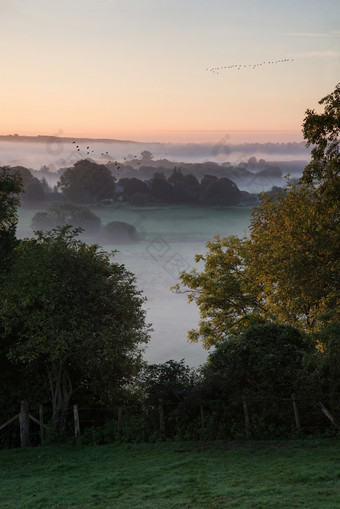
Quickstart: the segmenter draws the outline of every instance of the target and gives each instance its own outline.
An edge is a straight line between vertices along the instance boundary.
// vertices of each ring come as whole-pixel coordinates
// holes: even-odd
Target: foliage
[[[201,189],[200,184],[198,180],[195,176],[191,174],[183,175],[180,168],[174,168],[172,175],[168,178],[168,182],[172,183],[174,190],[174,201],[178,203],[197,203],[200,201]]]
[[[189,331],[188,336],[189,340],[195,342],[202,338],[204,348],[209,348],[227,337],[229,332],[242,330],[255,323],[263,321],[267,315],[267,309],[264,301],[259,298],[260,289],[248,275],[250,259],[249,240],[245,239],[240,239],[234,236],[223,238],[216,236],[213,242],[207,242],[208,252],[204,255],[196,255],[195,260],[197,264],[205,264],[201,272],[194,268],[189,272],[182,272],[180,278],[184,291],[179,283],[173,288],[178,292],[187,291],[189,302],[193,301],[198,305],[201,317],[198,328]]]
[[[15,235],[17,222],[17,214],[16,210],[20,203],[19,195],[22,190],[22,179],[19,174],[10,172],[8,168],[0,168],[0,274],[8,269],[11,253],[16,243],[16,239]]]
[[[319,104],[324,106],[324,111],[316,114],[315,110],[307,109],[305,118],[303,124],[303,131],[304,137],[307,141],[307,146],[313,146],[312,151],[312,161],[305,167],[303,178],[306,182],[311,183],[315,182],[321,185],[322,192],[330,192],[334,198],[339,200],[340,194],[340,158],[339,143],[340,121],[340,84],[337,84],[334,91],[319,101]]]
[[[140,377],[140,384],[143,392],[146,398],[146,403],[153,405],[158,405],[160,400],[165,402],[167,405],[177,403],[182,401],[189,389],[193,387],[197,379],[197,373],[184,363],[184,358],[180,361],[170,360],[162,364],[153,364],[145,366],[142,371]]]
[[[261,290],[259,297],[266,302],[267,307],[277,320],[313,331],[317,326],[318,315],[327,311],[340,309],[340,236],[339,207],[319,190],[303,183],[288,187],[287,192],[278,196],[277,200],[265,194],[252,214],[251,229],[251,240],[249,247],[251,254],[249,275]]]
[[[95,203],[99,203],[104,200],[113,199],[115,195],[115,180],[108,168],[104,165],[100,165],[89,160],[84,159],[76,162],[72,168],[67,168],[61,176],[58,185],[67,200],[72,202],[84,204]]]
[[[144,312],[142,306],[144,300],[136,289],[134,276],[121,265],[111,263],[108,256],[95,245],[89,246],[75,238],[76,231],[64,226],[47,233],[38,232],[38,238],[22,241],[17,249],[12,269],[6,279],[3,290],[0,314],[4,340],[14,338],[9,355],[13,362],[21,363],[34,372],[39,371],[50,383],[53,406],[53,424],[64,425],[67,408],[72,394],[80,388],[95,395],[99,401],[110,404],[122,395],[124,386],[140,367],[142,346],[148,341]]]
[[[340,407],[339,403],[340,399],[340,322],[335,321],[331,321],[330,316],[323,316],[320,329],[312,335],[313,340],[317,343],[318,347],[314,355],[306,357],[303,383],[307,390],[308,395],[315,403],[320,405],[320,401],[323,402],[321,406],[322,409],[326,408],[331,416],[332,422],[340,430]]]
[[[152,196],[157,202],[164,203],[172,203],[174,199],[174,189],[172,185],[166,180],[164,174],[155,172],[155,173],[149,183],[150,185],[150,191]]]
[[[134,226],[130,224],[125,222],[116,221],[112,221],[103,226],[101,233],[102,242],[111,244],[114,243],[133,243],[138,242],[139,238],[138,232]]]
[[[217,345],[215,350],[209,355],[206,368],[206,374],[213,373],[223,378],[223,382],[228,388],[229,393],[241,393],[245,390],[251,393],[265,398],[273,396],[290,399],[291,395],[299,389],[301,371],[302,371],[305,354],[315,351],[312,342],[304,339],[300,332],[291,327],[273,324],[260,324],[249,328],[240,334],[229,338]]]
[[[236,205],[240,202],[241,198],[241,193],[236,184],[227,178],[221,178],[214,181],[210,182],[205,191],[203,198],[204,202],[210,204],[217,204],[221,206],[229,206]]]
[[[153,159],[153,155],[150,151],[146,150],[145,150],[141,152],[142,160],[143,161],[151,161]]]
[[[68,202],[53,202],[46,211],[38,212],[33,216],[31,225],[33,230],[49,230],[59,226],[70,225],[74,227],[80,227],[84,229],[86,233],[96,233],[100,230],[101,222],[100,218],[93,213],[88,207]]]
[[[319,326],[318,317],[325,312],[333,312],[333,320],[339,320],[340,300],[340,211],[339,160],[338,139],[340,130],[339,117],[339,88],[320,102],[326,104],[325,113],[320,116],[308,110],[303,130],[308,143],[315,143],[312,162],[307,166],[302,179],[275,197],[264,194],[253,212],[249,237],[244,239],[215,237],[214,241],[207,244],[208,252],[204,255],[196,256],[196,263],[205,263],[202,271],[182,272],[176,290],[188,292],[189,300],[195,301],[199,306],[201,317],[198,330],[190,331],[188,336],[193,342],[202,339],[205,347],[209,347],[226,338],[228,334],[243,330],[256,321],[276,321],[308,331],[316,331]],[[208,188],[217,185],[217,181],[209,184]]]
[[[31,205],[35,203],[42,203],[45,199],[45,195],[43,187],[41,183],[38,178],[34,177],[29,169],[22,166],[17,166],[9,168],[10,174],[17,174],[21,176],[22,182],[22,193],[20,197],[21,203],[23,206],[27,206]]]
[[[119,180],[119,185],[123,187],[124,193],[126,199],[131,200],[131,198],[137,194],[147,195],[149,194],[149,190],[145,182],[139,179],[135,178],[123,178]]]

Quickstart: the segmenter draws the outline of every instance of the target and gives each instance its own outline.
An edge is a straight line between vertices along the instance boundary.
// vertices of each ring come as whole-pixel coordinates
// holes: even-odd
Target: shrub
[[[102,228],[101,233],[101,238],[103,243],[134,243],[139,241],[139,236],[137,231],[135,227],[128,223],[116,221],[113,221],[108,223]]]

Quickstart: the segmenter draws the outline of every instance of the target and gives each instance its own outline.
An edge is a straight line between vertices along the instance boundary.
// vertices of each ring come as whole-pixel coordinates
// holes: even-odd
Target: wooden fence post
[[[246,431],[249,432],[250,430],[250,423],[248,407],[247,400],[245,394],[242,394],[243,409],[244,413],[245,425]]]
[[[118,407],[118,419],[117,426],[118,438],[120,438],[122,433],[122,421],[123,411],[123,407],[119,406],[121,407]]]
[[[24,401],[21,401],[21,407],[19,415],[20,430],[20,434],[21,446],[23,448],[27,447],[30,445],[29,434],[29,419],[28,404],[26,400],[22,400]]]
[[[76,404],[74,405],[73,405],[74,423],[75,433],[75,437],[76,443],[78,443],[80,435],[80,426],[78,409],[78,405]]]
[[[202,427],[204,424],[204,409],[202,403],[200,406],[200,413]]]
[[[291,397],[292,399],[293,406],[295,418],[295,421],[297,430],[300,430],[301,428],[299,415],[298,408],[295,397],[295,396],[294,392]]]
[[[161,398],[160,400],[159,398],[159,426],[160,432],[163,436],[165,434],[165,430],[164,415],[164,411]]]
[[[45,436],[44,424],[43,417],[43,405],[39,405],[39,414],[40,432],[41,444],[45,443],[44,442]]]

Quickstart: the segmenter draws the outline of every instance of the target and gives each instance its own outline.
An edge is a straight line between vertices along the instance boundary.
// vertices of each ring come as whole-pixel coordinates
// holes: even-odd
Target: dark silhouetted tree
[[[67,200],[76,203],[86,204],[95,203],[99,203],[105,200],[114,198],[115,194],[115,180],[108,168],[104,165],[100,165],[88,160],[80,160],[74,164],[74,167],[66,169],[60,178],[58,185]]]

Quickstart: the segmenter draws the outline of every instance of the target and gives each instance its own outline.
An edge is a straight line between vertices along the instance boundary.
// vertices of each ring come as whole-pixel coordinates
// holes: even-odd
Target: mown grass
[[[0,450],[0,508],[103,508],[128,509],[165,508],[282,508],[335,509],[340,507],[340,442],[332,440],[320,440],[274,444],[249,443],[232,445],[217,443],[207,445],[187,443],[119,444],[104,446],[72,446],[60,445],[39,447],[23,450]]]

